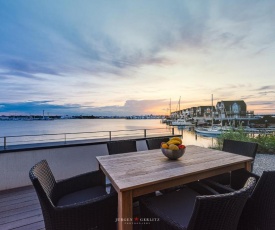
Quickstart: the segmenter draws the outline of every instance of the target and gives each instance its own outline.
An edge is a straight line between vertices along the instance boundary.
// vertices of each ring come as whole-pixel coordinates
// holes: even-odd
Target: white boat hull
[[[220,135],[223,131],[224,130],[218,129],[206,128],[202,128],[200,129],[199,128],[195,129],[196,132],[200,134],[209,135]]]
[[[187,121],[183,119],[179,119],[175,121],[172,121],[171,123],[172,125],[177,126],[194,126],[194,125],[191,121]]]

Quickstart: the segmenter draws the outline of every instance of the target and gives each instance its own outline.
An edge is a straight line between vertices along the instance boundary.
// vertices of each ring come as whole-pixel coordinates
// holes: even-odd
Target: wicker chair
[[[113,141],[107,142],[107,146],[109,155],[125,153],[130,152],[137,152],[136,141],[134,140],[123,140],[119,141]],[[109,185],[112,183],[110,181],[107,177],[106,179],[106,184]]]
[[[107,147],[109,152],[109,155],[126,153],[129,152],[137,152],[136,141],[134,140],[121,140],[119,141],[112,141],[107,143]],[[142,197],[148,197],[155,196],[155,192],[154,192],[141,196]],[[106,180],[106,185],[111,184],[110,180],[107,177]],[[139,201],[140,197],[135,197],[133,200],[134,202]],[[111,187],[111,191],[114,191],[113,187],[112,189]],[[137,203],[136,205],[138,205]]]
[[[163,142],[167,142],[169,141],[169,137],[161,137],[163,138],[158,138],[146,139],[146,143],[148,148],[148,150],[159,149],[160,149],[162,141]]]
[[[225,194],[200,196],[200,194],[193,190],[188,188],[184,188],[164,195],[151,198],[143,199],[141,202],[141,216],[144,220],[148,219],[152,221],[143,225],[143,229],[148,230],[178,230],[182,229],[187,230],[233,230],[237,229],[238,222],[244,206],[250,194],[254,187],[256,182],[255,178],[251,177],[248,180],[245,186],[240,190],[230,193]]]
[[[246,142],[233,140],[225,139],[223,145],[222,151],[233,153],[245,156],[252,157],[254,160],[255,158],[258,146],[258,144],[253,142]],[[225,185],[229,185],[230,183],[230,179],[231,175],[229,171],[228,173],[226,173],[209,178],[206,180],[211,180]],[[253,167],[253,162],[252,165],[251,167]]]
[[[264,171],[260,178],[257,176],[258,181],[254,190],[247,202],[244,208],[239,222],[238,229],[241,230],[275,230],[275,171]],[[251,176],[255,175],[246,171],[237,170],[232,172],[231,185],[230,187],[220,184],[216,183],[207,184],[212,188],[220,193],[227,193],[239,188],[243,183],[245,179]]]
[[[45,159],[43,160],[31,168],[29,175],[38,196],[44,218],[45,226],[47,230],[84,230],[97,229],[116,230],[116,225],[115,220],[117,216],[117,194],[113,193],[107,194],[105,186],[105,175],[100,171],[95,171],[84,174],[57,182],[56,181]]]
[[[255,158],[256,153],[258,146],[258,144],[253,142],[246,142],[233,140],[225,139],[223,145],[222,151],[224,151],[241,155],[250,157]]]
[[[107,144],[109,155],[125,153],[130,152],[137,152],[136,141],[134,140],[122,140],[118,141],[113,141],[107,142]]]

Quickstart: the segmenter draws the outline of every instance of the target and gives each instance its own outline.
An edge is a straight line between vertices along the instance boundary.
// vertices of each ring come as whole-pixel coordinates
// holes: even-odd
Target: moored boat
[[[206,135],[220,135],[223,131],[221,127],[217,126],[214,126],[210,127],[203,127],[197,128],[195,129],[196,133]]]
[[[171,124],[174,126],[194,126],[194,122],[193,124],[192,122],[185,119],[177,119],[176,121],[172,121]]]
[[[195,129],[196,133],[204,135],[219,135],[223,132],[229,131],[233,129],[232,128],[228,126],[224,126],[214,125],[215,126],[207,127],[200,127]]]

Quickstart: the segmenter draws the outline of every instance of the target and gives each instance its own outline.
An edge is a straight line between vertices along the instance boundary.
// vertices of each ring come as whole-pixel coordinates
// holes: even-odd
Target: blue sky
[[[275,113],[275,11],[275,1],[269,0],[223,1],[145,0],[131,1],[127,0],[107,1],[83,0],[79,1],[65,0],[54,1],[20,0],[9,1],[0,0],[0,114],[42,114],[43,109],[49,114],[118,115],[149,114],[166,114],[171,97],[173,110],[177,109],[177,102],[181,96],[181,108],[211,104],[211,94],[214,94],[214,103],[220,100],[245,100],[248,108],[256,113]]]

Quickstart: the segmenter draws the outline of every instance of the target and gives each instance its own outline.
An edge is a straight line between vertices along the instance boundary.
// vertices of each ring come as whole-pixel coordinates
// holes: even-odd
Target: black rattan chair
[[[254,159],[255,159],[256,154],[258,146],[258,144],[253,142],[248,142],[240,141],[225,139],[223,145],[222,151],[224,151],[241,155],[251,157]]]
[[[261,229],[266,230],[275,230],[275,171],[265,171],[260,178],[251,196],[248,200],[246,204],[242,213],[238,227],[239,230],[257,230]]]
[[[108,194],[106,191],[104,174],[100,171],[95,171],[84,174],[57,182],[56,181],[45,159],[43,160],[30,169],[29,175],[38,196],[44,218],[45,226],[47,230],[84,230],[93,229],[116,230],[116,225],[115,220],[117,216],[117,193],[112,193]]]
[[[142,221],[148,219],[149,221],[143,225],[143,229],[148,230],[178,230],[182,229],[187,230],[233,230],[237,229],[238,222],[244,206],[256,182],[255,178],[249,178],[245,186],[240,190],[230,193],[218,195],[212,195],[200,196],[200,194],[193,190],[186,188],[160,196],[141,200],[141,215]]]
[[[130,152],[137,152],[136,141],[134,140],[122,140],[118,141],[113,141],[107,142],[107,146],[109,155],[125,153]],[[107,177],[106,179],[106,183],[107,185],[111,184],[109,179]]]
[[[109,155],[125,153],[130,152],[137,152],[136,141],[134,140],[122,140],[118,141],[113,141],[107,142],[107,144]]]
[[[146,139],[146,143],[148,148],[148,150],[159,149],[161,148],[161,143],[163,142],[167,142],[169,141],[169,137],[161,137],[163,138],[158,138]]]
[[[244,169],[238,169],[240,170],[235,170],[231,172],[231,176],[230,183],[225,185],[216,181],[212,180],[208,180],[208,179],[200,181],[200,183],[204,184],[212,188],[219,193],[223,193],[230,192],[238,190],[243,187],[245,183],[249,177],[254,177],[258,182],[259,178],[261,177]]]
[[[233,140],[225,139],[223,143],[223,146],[222,151],[233,153],[245,156],[252,157],[254,160],[255,158],[258,146],[258,144],[253,142],[246,142]],[[209,178],[206,180],[211,180],[225,185],[229,185],[230,183],[230,179],[231,175],[229,171],[228,173],[226,173]],[[251,166],[252,168],[253,166],[253,161]]]
[[[264,171],[261,177],[257,176],[258,181],[253,191],[244,208],[239,222],[238,229],[241,230],[275,230],[275,171]],[[249,172],[242,170],[237,170],[232,172],[231,181],[231,185],[230,187],[219,184],[214,182],[206,184],[220,193],[227,193],[235,190],[239,188],[248,177],[253,176],[255,177],[255,175]]]
[[[126,153],[129,152],[137,152],[136,141],[134,140],[121,140],[119,141],[113,141],[107,142],[107,146],[109,154],[109,155]],[[141,196],[142,197],[148,197],[155,196],[155,192],[154,192]],[[133,200],[134,202],[139,201],[140,197],[135,197]],[[110,182],[108,178],[106,178],[106,183],[107,185],[111,183]],[[111,188],[112,191],[115,189]]]

